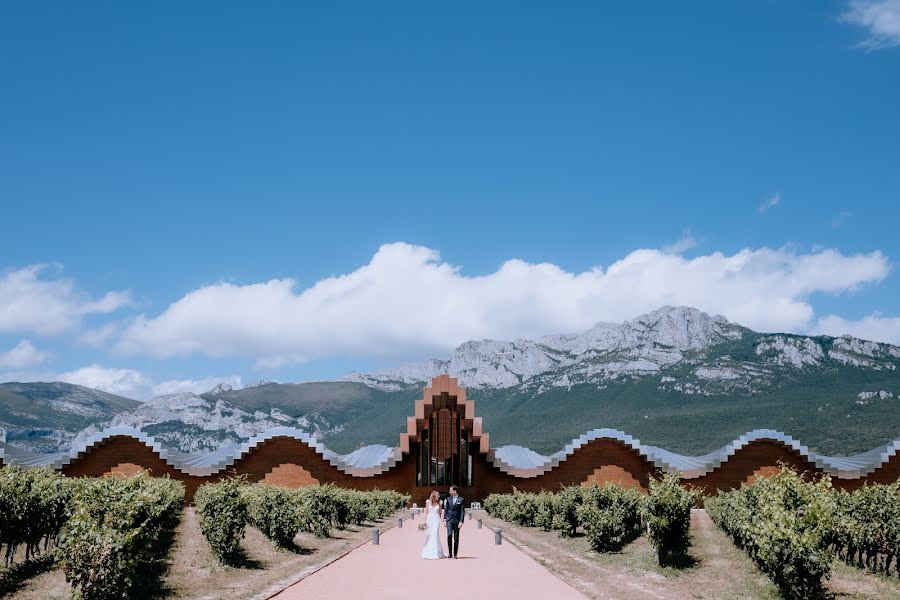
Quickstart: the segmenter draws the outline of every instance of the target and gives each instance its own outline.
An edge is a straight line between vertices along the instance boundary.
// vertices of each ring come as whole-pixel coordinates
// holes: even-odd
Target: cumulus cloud
[[[662,248],[662,252],[670,254],[681,254],[695,247],[699,244],[696,239],[692,234],[690,229],[686,229],[679,240]]]
[[[195,379],[179,380],[174,379],[163,381],[154,385],[152,389],[153,396],[186,392],[192,392],[196,394],[200,394],[209,391],[221,383],[229,385],[234,389],[238,389],[242,387],[241,377],[236,375],[224,377],[209,377],[193,380]]]
[[[49,265],[34,265],[0,274],[0,333],[21,332],[32,332],[44,335],[53,335],[77,329],[83,317],[94,314],[108,314],[131,304],[129,292],[110,291],[97,300],[76,289],[74,282],[70,279],[59,277],[59,268],[51,269]]]
[[[241,377],[236,375],[179,380],[171,379],[158,382],[137,370],[125,368],[109,368],[96,364],[59,374],[44,374],[39,377],[25,375],[17,377],[18,381],[42,380],[60,381],[93,388],[117,395],[139,400],[146,400],[160,395],[184,392],[202,393],[210,390],[220,383],[227,383],[237,390],[242,386]]]
[[[760,213],[764,213],[780,204],[780,194],[776,192],[775,194],[767,199],[757,208]]]
[[[256,358],[261,365],[276,365],[335,355],[386,358],[419,358],[426,353],[445,353],[468,339],[534,337],[552,333],[583,331],[599,321],[621,321],[666,305],[692,305],[762,331],[807,331],[815,316],[807,297],[816,292],[841,293],[881,279],[889,272],[888,260],[880,252],[846,255],[828,248],[804,254],[792,249],[744,249],[730,256],[719,252],[688,259],[677,254],[649,249],[636,250],[605,269],[598,267],[574,274],[552,264],[509,260],[491,274],[466,277],[459,267],[442,262],[436,250],[397,242],[382,246],[367,264],[347,274],[326,278],[303,290],[291,278],[244,285],[217,283],[190,292],[155,316],[140,315],[123,332],[115,346],[123,354],[163,357],[203,354],[214,357],[241,356]]]
[[[846,334],[865,339],[891,343],[900,346],[900,317],[891,317],[885,316],[878,312],[874,312],[858,320],[849,320],[836,315],[829,315],[819,319],[813,330],[815,333],[833,336],[838,336]]]
[[[33,367],[47,361],[52,357],[51,353],[43,351],[37,349],[29,339],[23,339],[15,346],[6,352],[0,354],[0,368],[7,369],[24,369]]]
[[[900,0],[851,0],[847,9],[840,17],[840,21],[865,28],[869,36],[859,45],[869,51],[900,46]]]
[[[55,379],[64,382],[94,388],[110,393],[127,397],[136,398],[141,395],[152,386],[151,380],[137,370],[121,368],[108,368],[94,364],[59,374]]]

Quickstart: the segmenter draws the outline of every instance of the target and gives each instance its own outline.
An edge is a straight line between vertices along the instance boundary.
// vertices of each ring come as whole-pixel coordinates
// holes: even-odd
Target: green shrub
[[[821,477],[813,481],[807,481],[790,468],[784,467],[777,475],[757,479],[753,484],[730,492],[722,492],[717,496],[706,501],[707,512],[716,524],[729,534],[738,546],[744,549],[772,579],[786,597],[799,599],[818,598],[824,595],[823,581],[830,576],[832,555],[828,547],[835,528],[835,498],[830,489],[830,477]]]
[[[205,484],[199,487],[194,497],[194,502],[201,531],[209,543],[214,555],[220,560],[226,563],[234,563],[249,518],[248,509],[242,491],[247,484],[242,477],[231,477],[217,483]]]
[[[17,548],[24,544],[26,549],[25,560],[38,556],[43,544],[43,550],[56,545],[60,531],[69,517],[72,488],[72,481],[47,468],[24,469],[11,466],[0,469],[0,544],[6,547],[5,557],[7,566],[11,565]]]
[[[508,516],[510,513],[510,506],[512,502],[512,494],[498,494],[494,493],[487,496],[484,501],[483,505],[484,509],[490,516],[507,521],[512,521]]]
[[[292,548],[294,538],[302,526],[301,504],[295,491],[282,487],[263,484],[241,486],[240,490],[242,499],[247,509],[247,516],[249,523],[258,529],[280,548]]]
[[[145,586],[148,572],[164,567],[164,558],[170,546],[184,500],[184,488],[181,483],[167,478],[151,478],[143,474],[127,478],[112,477],[76,480],[73,486],[72,514],[62,531],[57,554],[68,582],[84,600],[100,600],[130,597],[141,585]]]
[[[552,528],[560,532],[560,536],[571,537],[575,535],[579,524],[577,509],[581,505],[583,498],[584,487],[575,485],[563,488],[555,497],[555,510],[552,521]]]
[[[835,504],[835,516],[831,539],[832,551],[840,558],[849,564],[885,574],[889,574],[894,560],[900,552],[900,497],[898,493],[900,482],[888,485],[877,484],[865,485],[852,493],[841,490],[833,492]]]
[[[594,550],[601,552],[616,551],[640,534],[640,510],[642,499],[641,493],[633,489],[627,490],[611,483],[601,486],[593,485],[584,489],[582,493],[582,503],[576,510],[580,524],[584,531],[589,543]]]
[[[665,564],[672,553],[684,553],[690,544],[689,534],[691,507],[699,499],[700,493],[682,487],[680,476],[667,474],[660,480],[650,480],[649,493],[644,502],[644,518],[646,522],[650,541],[656,550],[658,564]]]
[[[553,519],[556,509],[556,499],[555,495],[549,492],[543,491],[536,495],[536,509],[534,521],[535,525],[545,531],[550,531],[553,527]]]
[[[300,488],[296,492],[301,511],[301,529],[323,539],[329,537],[331,529],[337,522],[337,502],[335,496],[335,486],[331,485],[311,486]]]

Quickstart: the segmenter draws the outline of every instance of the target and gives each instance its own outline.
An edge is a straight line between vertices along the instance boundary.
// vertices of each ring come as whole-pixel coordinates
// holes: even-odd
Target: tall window
[[[466,432],[456,412],[446,407],[433,412],[429,418],[427,428],[423,431],[416,463],[417,467],[417,485],[451,485],[472,486],[472,459],[470,455],[470,445],[466,441]]]

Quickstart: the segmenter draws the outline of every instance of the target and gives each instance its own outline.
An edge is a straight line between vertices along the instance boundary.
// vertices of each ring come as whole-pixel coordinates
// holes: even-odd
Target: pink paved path
[[[505,540],[501,546],[494,545],[494,532],[486,526],[479,530],[474,519],[466,521],[460,536],[460,555],[458,559],[425,560],[418,557],[426,533],[418,530],[417,524],[423,522],[420,514],[415,520],[405,522],[402,528],[394,528],[381,534],[380,545],[375,546],[368,542],[347,555],[275,596],[278,600],[309,599],[322,600],[396,600],[456,597],[472,600],[532,599],[537,600],[586,600],[585,596],[558,578]],[[446,537],[441,540],[446,552]]]

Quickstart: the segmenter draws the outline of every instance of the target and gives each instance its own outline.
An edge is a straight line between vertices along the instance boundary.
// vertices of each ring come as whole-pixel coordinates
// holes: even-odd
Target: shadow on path
[[[7,570],[0,572],[0,598],[8,596],[20,590],[26,581],[43,573],[51,570],[56,566],[51,552],[40,557],[29,560],[15,565]]]

